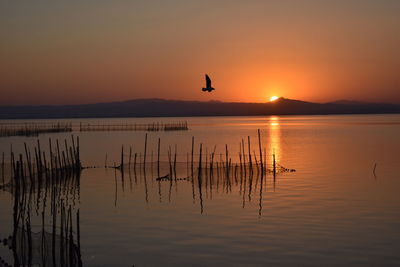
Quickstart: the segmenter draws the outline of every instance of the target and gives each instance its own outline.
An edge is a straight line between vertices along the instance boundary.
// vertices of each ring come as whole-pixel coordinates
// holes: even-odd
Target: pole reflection
[[[267,133],[259,137],[259,142],[251,142],[250,136],[240,142],[238,156],[236,151],[232,154],[228,145],[224,145],[224,152],[215,157],[215,148],[210,150],[200,142],[198,146],[198,154],[195,154],[194,140],[192,137],[192,156],[185,152],[186,161],[179,161],[176,144],[174,154],[170,146],[168,152],[168,161],[157,161],[157,164],[150,162],[144,167],[140,162],[139,185],[143,190],[143,195],[146,204],[161,205],[174,202],[178,199],[183,200],[186,196],[193,205],[199,208],[201,214],[206,212],[205,205],[210,205],[213,198],[213,192],[220,197],[235,194],[240,195],[241,208],[254,207],[253,202],[258,202],[258,216],[262,216],[263,207],[262,206],[266,199],[264,195],[269,193],[267,186],[270,182],[275,192],[276,179],[280,173],[296,171],[284,167],[279,164],[282,157],[281,138],[281,125],[280,118],[276,116],[268,117]],[[148,184],[148,180],[157,182],[157,186],[153,187],[153,183]],[[115,206],[118,198],[117,194],[121,191],[116,189]],[[135,172],[135,163],[131,171]],[[175,190],[171,189],[175,183]],[[210,155],[207,151],[213,151]],[[157,168],[155,172],[152,168]],[[163,191],[168,193],[163,195]]]

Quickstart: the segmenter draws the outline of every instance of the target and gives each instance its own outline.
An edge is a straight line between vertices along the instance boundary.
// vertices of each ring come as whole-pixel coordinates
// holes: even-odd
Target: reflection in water
[[[13,209],[13,231],[11,235],[3,240],[3,244],[10,249],[14,263],[13,266],[82,266],[80,242],[80,228],[79,209],[76,204],[79,200],[80,174],[72,173],[64,173],[54,176],[45,183],[27,182],[29,181],[22,182],[23,178],[16,171],[14,183],[13,183],[2,189],[7,189],[12,195],[14,200]],[[35,209],[33,209],[31,204],[37,202]],[[5,266],[12,264],[2,261]]]
[[[267,181],[274,185],[276,181],[276,176],[282,173],[293,171],[277,165],[275,172],[272,166],[267,166],[266,170],[261,170],[261,165],[254,155],[254,163],[251,168],[249,162],[233,163],[229,157],[221,158],[221,161],[214,162],[214,154],[208,155],[203,155],[203,147],[200,143],[199,156],[198,160],[193,162],[193,173],[188,162],[176,162],[171,164],[168,162],[160,162],[157,164],[150,164],[138,175],[137,186],[142,188],[146,204],[152,204],[151,199],[156,199],[156,202],[163,203],[163,191],[168,191],[167,199],[170,203],[173,196],[173,190],[177,195],[180,190],[186,190],[190,188],[192,191],[193,205],[199,205],[200,214],[203,214],[205,210],[205,200],[212,200],[215,193],[220,195],[237,194],[241,197],[242,208],[246,208],[246,203],[251,203],[256,196],[258,200],[258,215],[262,216],[263,194],[266,191]],[[163,177],[150,176],[146,176],[146,173],[152,173],[151,168],[159,168],[161,174],[166,173]],[[148,183],[148,179],[157,183],[155,190],[149,190]],[[116,177],[115,200],[115,206],[118,199],[117,178]],[[244,160],[251,158],[247,155],[240,155]],[[123,175],[121,171],[121,189],[123,186]],[[135,169],[127,169],[129,175]],[[144,167],[138,165],[140,170]],[[152,194],[158,195],[154,198]],[[189,173],[194,175],[186,176]],[[174,185],[175,190],[172,189]]]
[[[269,142],[266,147],[269,147],[269,155],[274,155],[275,153],[276,158],[274,159],[278,162],[282,161],[281,160],[281,153],[282,155],[281,146],[281,133],[279,117],[277,116],[271,116],[269,120],[268,128],[269,138],[266,140]]]
[[[259,203],[259,214],[260,218],[262,214],[262,204],[263,188],[264,187],[263,184],[264,176],[261,176],[260,188]]]
[[[253,201],[258,201],[258,216],[262,215],[263,196],[268,178],[274,181],[277,173],[289,171],[284,168],[269,167],[263,161],[261,141],[259,132],[259,142],[257,152],[251,148],[251,140],[248,135],[247,141],[241,139],[238,163],[236,153],[230,154],[228,145],[225,143],[225,153],[219,155],[219,161],[215,156],[216,145],[210,155],[207,148],[203,149],[203,143],[199,144],[198,154],[194,154],[194,137],[192,141],[192,155],[190,165],[188,155],[186,162],[177,162],[178,149],[176,145],[173,151],[170,146],[168,153],[168,162],[159,162],[155,163],[152,155],[150,162],[146,161],[146,147],[142,158],[139,152],[139,161],[135,152],[133,165],[131,165],[132,150],[129,151],[129,162],[124,164],[123,148],[121,155],[121,163],[118,167],[114,162],[114,208],[118,208],[118,203],[122,198],[117,197],[121,191],[125,194],[125,178],[129,176],[130,192],[139,192],[144,195],[145,204],[150,204],[154,194],[161,204],[163,199],[163,190],[167,189],[169,203],[173,195],[173,183],[175,187],[174,194],[178,195],[178,189],[188,191],[191,182],[193,205],[199,205],[200,214],[205,213],[207,205],[215,193],[219,195],[232,195],[239,193],[244,208]],[[76,199],[79,195],[81,168],[79,158],[79,149],[73,155],[77,163],[70,169],[68,164],[61,165],[59,161],[54,161],[61,166],[57,169],[46,168],[46,159],[44,154],[44,167],[39,161],[37,169],[44,172],[38,172],[38,180],[33,179],[34,175],[25,175],[21,156],[13,172],[15,178],[6,186],[2,185],[1,190],[9,190],[14,197],[13,233],[4,243],[9,246],[13,254],[14,266],[28,266],[35,264],[42,266],[82,266],[81,256],[79,218],[79,210],[76,206]],[[31,220],[39,221],[41,226],[38,232],[33,230]],[[140,190],[133,190],[132,171],[136,185]],[[277,143],[275,132],[271,141]],[[154,181],[157,181],[157,189],[153,190]],[[155,173],[166,174],[163,176],[154,176]],[[49,162],[53,163],[52,155]],[[64,161],[69,162],[69,158]]]
[[[118,190],[117,174],[117,170],[116,167],[114,171],[115,187],[115,197],[114,204],[115,208],[117,206]],[[123,178],[123,171],[121,175]]]
[[[203,203],[202,186],[202,144],[200,144],[200,150],[198,174],[197,181],[198,179],[199,200],[200,202],[200,210],[202,214],[203,212]]]
[[[21,153],[18,157],[11,150],[10,155],[11,161],[8,182],[1,185],[0,189],[11,193],[13,200],[13,215],[12,220],[13,230],[11,235],[3,240],[3,244],[9,247],[13,254],[14,266],[30,266],[34,265],[45,266],[81,266],[79,218],[79,210],[75,208],[77,199],[79,203],[80,187],[80,177],[82,168],[80,160],[80,149],[79,138],[75,139],[72,135],[72,145],[68,145],[67,141],[64,142],[65,150],[60,149],[60,142],[56,140],[55,150],[51,150],[54,143],[49,138],[49,154],[42,150],[38,139],[32,158],[30,149],[25,145],[25,162]],[[31,206],[36,202],[35,209]],[[4,170],[4,163],[2,169]]]
[[[68,145],[67,141],[64,142],[65,150],[60,149],[60,144],[57,139],[54,152],[52,148],[53,142],[49,138],[49,152],[46,160],[46,154],[42,149],[38,139],[33,158],[30,150],[25,144],[25,162],[21,153],[18,158],[11,150],[10,174],[7,178],[8,182],[1,185],[0,189],[11,193],[13,199],[12,234],[3,240],[3,244],[11,250],[13,256],[14,266],[81,266],[79,218],[79,211],[76,207],[76,202],[80,200],[80,177],[82,169],[80,158],[79,138],[72,137],[72,146]],[[35,208],[31,206],[36,203]],[[4,163],[2,169],[4,170]]]
[[[365,121],[362,116],[343,116],[330,123],[331,116],[320,118],[316,117],[318,124],[305,122],[297,117],[254,118],[258,125],[209,127],[196,127],[180,135],[160,134],[168,144],[178,143],[180,154],[176,163],[176,180],[155,180],[170,173],[166,154],[167,144],[161,152],[159,176],[155,166],[152,175],[150,159],[147,173],[148,205],[146,201],[142,163],[142,134],[134,146],[131,168],[126,169],[123,182],[117,169],[117,207],[114,207],[115,182],[113,170],[96,169],[84,170],[80,187],[73,187],[73,180],[67,180],[68,187],[77,193],[74,203],[74,192],[57,189],[61,193],[66,192],[68,197],[56,204],[57,209],[55,239],[55,253],[52,254],[52,225],[51,190],[34,190],[18,201],[32,205],[25,209],[25,216],[19,215],[19,227],[13,228],[13,202],[7,189],[3,187],[0,196],[1,239],[5,239],[6,246],[0,245],[1,258],[9,264],[29,262],[29,240],[32,239],[32,247],[41,246],[41,240],[50,245],[50,251],[45,247],[32,252],[32,262],[46,262],[46,266],[53,266],[41,255],[55,255],[56,262],[66,261],[70,257],[59,254],[62,234],[65,248],[69,248],[70,240],[79,248],[78,206],[81,213],[82,258],[86,266],[125,266],[135,258],[135,266],[189,265],[194,262],[199,265],[212,266],[232,265],[243,266],[306,265],[312,262],[316,265],[357,265],[398,266],[399,260],[397,243],[398,238],[399,207],[398,150],[400,129],[398,125],[343,125],[342,121]],[[112,147],[135,140],[134,134],[113,133],[105,146],[94,146],[110,134],[88,133],[84,142],[83,158],[98,166],[94,154],[101,154],[99,161],[103,167],[104,155],[99,150],[107,151],[109,159],[120,157],[110,153]],[[252,149],[253,179],[250,174],[247,132],[262,124],[264,133],[263,143],[266,149],[268,171],[262,176],[254,158],[259,156],[258,149]],[[226,155],[212,157],[212,146],[219,140],[218,153],[228,144],[231,153],[229,177],[226,177]],[[70,231],[60,231],[62,218],[68,217],[70,204],[73,228],[73,239],[66,238]],[[279,162],[287,162],[289,167],[299,166],[303,171],[295,175],[280,173]],[[199,188],[198,173],[199,143],[203,143],[203,169]],[[197,137],[192,172],[191,167],[190,139],[192,134]],[[273,192],[273,150],[277,157],[276,193]],[[379,162],[375,172],[385,178],[384,182],[374,183],[374,162]],[[12,236],[16,236],[16,248],[23,248],[13,250],[5,248],[12,244]],[[9,157],[6,157],[5,181],[9,172]],[[1,139],[3,149],[9,151],[10,145]],[[148,149],[157,152],[155,134],[151,136],[156,145]],[[132,179],[132,190],[128,190],[128,174]],[[176,192],[173,187],[168,204],[170,185],[178,185]],[[254,137],[250,145],[256,146],[258,141]],[[246,123],[250,118],[235,118]],[[71,220],[64,220],[64,230]],[[83,199],[79,203],[79,188]],[[47,208],[42,214],[44,202]],[[125,194],[121,193],[125,183]],[[243,136],[245,145],[240,144]],[[81,251],[72,249],[78,255]],[[210,161],[214,165],[211,172]],[[31,192],[28,184],[26,192]],[[153,160],[157,163],[156,153]],[[380,120],[387,117],[375,117]],[[228,119],[218,118],[222,122]],[[250,187],[252,192],[249,200]]]

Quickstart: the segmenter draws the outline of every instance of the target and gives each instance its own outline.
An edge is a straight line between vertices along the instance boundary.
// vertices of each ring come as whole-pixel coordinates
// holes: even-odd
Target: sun
[[[270,100],[270,102],[276,101],[276,100],[280,98],[276,96],[271,96],[269,100]]]

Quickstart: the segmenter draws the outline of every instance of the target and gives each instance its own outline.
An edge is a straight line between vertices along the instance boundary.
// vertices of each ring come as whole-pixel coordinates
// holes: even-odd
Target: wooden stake
[[[176,167],[177,153],[177,146],[175,143],[175,148],[174,163],[174,176],[176,182],[177,176],[176,171]]]
[[[193,179],[193,168],[194,152],[194,136],[192,136],[192,144],[191,159],[191,167],[192,181]]]
[[[248,136],[248,150],[249,158],[248,156],[249,160],[249,165],[252,172],[252,162],[251,151],[251,147],[250,136]]]
[[[264,171],[263,160],[262,155],[262,151],[261,138],[260,129],[258,129],[258,136],[259,146],[260,158],[261,172],[263,175]]]
[[[123,173],[124,170],[124,148],[122,144],[121,155],[121,159],[120,168]]]
[[[4,167],[5,169],[5,163],[4,152],[2,152],[2,182],[4,186],[5,182],[5,172]]]
[[[131,167],[131,162],[132,152],[132,148],[130,145],[129,156],[128,167],[129,171]]]
[[[145,135],[145,142],[144,153],[143,166],[144,172],[146,167],[146,163],[147,147],[147,132]]]
[[[160,177],[160,138],[158,138],[158,148],[157,163],[157,177]]]

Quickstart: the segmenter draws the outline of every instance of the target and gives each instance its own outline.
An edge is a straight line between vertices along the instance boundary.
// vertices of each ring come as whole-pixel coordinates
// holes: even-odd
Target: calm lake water
[[[124,172],[104,167],[107,157],[107,165],[119,164],[122,144],[127,161],[130,146],[139,163],[143,161],[145,132],[118,131],[110,132],[74,132],[80,139],[82,165],[96,167],[82,170],[79,184],[63,192],[64,201],[71,208],[75,226],[75,212],[79,210],[80,254],[84,266],[328,266],[400,266],[400,115],[341,115],[335,116],[210,117],[190,118],[134,118],[112,119],[62,120],[76,124],[80,122],[101,123],[134,123],[188,121],[189,131],[163,132],[148,132],[146,172],[140,165]],[[275,177],[270,171],[263,176],[255,172],[252,177],[239,171],[239,167],[226,179],[215,174],[212,181],[204,169],[202,181],[198,181],[197,168],[200,142],[207,156],[216,148],[215,161],[225,160],[225,143],[228,147],[233,166],[239,162],[240,143],[244,140],[247,154],[247,137],[251,137],[252,153],[259,157],[257,129],[261,129],[261,141],[266,153],[267,168],[271,171],[274,151],[277,164],[297,172],[278,172]],[[44,200],[36,194],[30,211],[32,233],[51,232],[50,205]],[[13,194],[8,190],[0,190],[0,239],[8,238],[13,232]],[[158,176],[156,165],[158,137],[161,141],[161,176],[169,173],[168,150],[174,155],[177,149],[177,181],[155,181]],[[11,143],[15,152],[22,154],[24,141],[32,149],[38,137],[8,137],[0,139],[0,153],[4,152],[8,163]],[[48,139],[70,140],[70,133],[40,135],[40,139],[43,149],[47,149]],[[191,153],[192,135],[195,141],[195,177],[192,181],[187,160]],[[0,258],[13,265],[15,254],[5,245],[0,245]],[[42,220],[42,209],[46,211]]]

